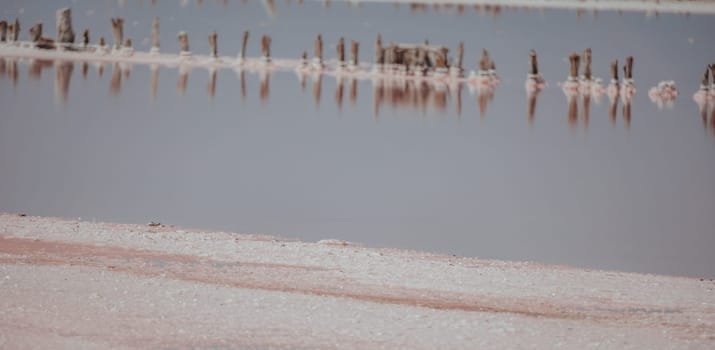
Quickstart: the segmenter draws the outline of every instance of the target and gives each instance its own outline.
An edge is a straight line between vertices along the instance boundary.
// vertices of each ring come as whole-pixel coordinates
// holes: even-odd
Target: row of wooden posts
[[[376,67],[420,74],[431,72],[451,72],[462,76],[464,45],[461,41],[457,47],[455,60],[451,61],[448,56],[449,48],[438,45],[431,45],[426,41],[422,44],[415,45],[395,44],[383,45],[381,37],[378,33],[375,43],[375,61]],[[91,46],[89,30],[82,31],[81,45],[75,45],[76,36],[72,26],[71,9],[63,8],[56,11],[56,39],[51,39],[43,36],[43,26],[40,21],[29,29],[30,40],[37,48],[46,49],[64,48],[70,50],[85,50],[92,51],[108,49],[104,37],[100,37],[97,46]],[[580,65],[583,61],[583,74],[580,79],[588,81],[592,80],[592,70],[591,49],[587,48],[582,55],[572,52],[569,56],[569,81],[578,82]],[[111,18],[113,44],[111,50],[132,54],[133,50],[131,38],[124,38],[124,20],[120,18]],[[354,40],[350,41],[350,57],[346,64],[345,53],[345,40],[341,36],[335,48],[339,66],[358,67],[359,42]],[[0,42],[18,42],[21,26],[17,17],[14,22],[0,21]],[[317,35],[314,44],[312,65],[317,68],[323,68],[323,40],[321,35]],[[478,64],[479,72],[494,72],[496,68],[494,61],[490,59],[488,52],[485,48]],[[160,45],[159,34],[159,19],[155,17],[152,24],[151,41],[151,53],[158,53]],[[181,56],[191,56],[188,33],[181,31],[177,36]],[[268,63],[271,59],[271,37],[264,34],[261,38],[261,49],[262,59]],[[532,49],[529,54],[529,77],[540,78],[536,52]],[[628,56],[623,67],[624,82],[628,83],[633,81],[633,56]],[[218,58],[218,34],[214,31],[209,34],[208,39],[211,57]],[[245,60],[249,31],[243,31],[239,60]],[[618,60],[610,63],[611,82],[618,82]],[[703,85],[707,86],[708,70],[712,71],[713,78],[715,82],[715,65],[709,65],[703,78]],[[302,57],[304,66],[309,64],[307,52],[303,51]]]
[[[390,44],[383,46],[381,37],[378,33],[375,45],[375,63],[380,67],[388,67],[416,72],[421,71],[455,69],[462,70],[464,43],[459,43],[456,62],[449,62],[448,57],[448,50],[445,46],[431,45],[426,41],[421,45]],[[72,26],[71,9],[63,8],[56,11],[57,33],[55,40],[43,36],[43,25],[40,21],[29,28],[30,40],[36,48],[47,49],[64,48],[70,50],[85,50],[90,51],[107,50],[107,44],[104,37],[100,37],[96,46],[91,46],[89,29],[82,31],[81,45],[76,45],[76,36]],[[124,20],[120,18],[111,18],[113,44],[110,48],[114,51],[133,52],[131,38],[124,38]],[[338,61],[341,65],[358,66],[359,41],[350,41],[349,60],[345,60],[345,40],[341,36],[336,47]],[[15,42],[19,41],[20,25],[19,18],[12,23],[0,20],[0,42]],[[323,38],[319,34],[314,41],[312,65],[318,68],[323,66]],[[158,53],[160,45],[159,36],[159,19],[155,17],[152,24],[151,43],[151,53]],[[188,34],[182,30],[177,36],[179,43],[180,55],[187,56],[191,55]],[[271,60],[270,49],[272,38],[264,34],[261,38],[261,55],[266,62]],[[214,30],[208,37],[211,57],[218,58],[218,35]],[[481,70],[495,69],[495,64],[489,58],[485,49],[479,64]],[[249,36],[249,31],[244,31],[239,59],[244,60]],[[307,51],[302,54],[304,64],[308,64]]]

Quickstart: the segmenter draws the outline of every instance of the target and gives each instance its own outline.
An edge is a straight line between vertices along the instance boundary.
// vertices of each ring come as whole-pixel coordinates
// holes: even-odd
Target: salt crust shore
[[[354,2],[376,2],[399,3],[417,3],[453,5],[461,4],[464,5],[496,5],[508,7],[517,7],[540,8],[593,10],[608,10],[671,13],[715,14],[715,3],[711,0],[357,0]]]
[[[306,243],[265,236],[191,230],[167,226],[110,224],[0,213],[0,348],[14,349],[37,348],[67,349],[102,348],[215,349],[427,349],[496,348],[711,349],[715,347],[715,284],[712,280],[577,269],[568,267],[464,258],[401,250],[369,248],[342,242]]]

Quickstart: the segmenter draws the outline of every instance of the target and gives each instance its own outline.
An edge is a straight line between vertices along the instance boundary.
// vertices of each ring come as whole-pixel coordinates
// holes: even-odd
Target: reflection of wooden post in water
[[[52,60],[32,59],[28,68],[28,78],[35,80],[40,79],[43,69],[53,67],[54,63]],[[0,59],[0,76],[5,73],[4,59]]]
[[[217,74],[217,69],[212,68],[209,73],[210,73],[207,89],[208,95],[212,101],[215,95],[216,86]]]
[[[114,50],[120,50],[123,40],[123,28],[124,18],[111,18],[112,30],[112,34],[114,42]]]
[[[527,92],[527,118],[529,126],[533,125],[534,117],[535,117],[535,113],[537,98],[540,92],[540,90],[533,90]]]
[[[338,67],[343,67],[345,64],[345,55],[344,38],[340,37],[336,46],[336,51],[338,62]]]
[[[82,62],[81,73],[83,80],[87,80],[89,65],[89,63],[85,61],[86,62]]]
[[[210,56],[215,59],[218,58],[217,43],[218,34],[214,31],[209,34],[208,39],[210,50]]]
[[[154,17],[152,24],[151,41],[152,46],[150,50],[150,53],[154,54],[158,54],[160,51],[160,26],[159,17]]]
[[[103,77],[104,69],[105,69],[104,64],[105,63],[100,62],[98,63],[97,64],[97,73],[99,78]]]
[[[571,94],[570,96],[569,94],[568,105],[568,124],[570,128],[574,128],[577,126],[578,120],[578,113],[577,94]]]
[[[7,36],[7,31],[8,25],[6,21],[5,20],[1,20],[3,21],[0,21],[0,42],[6,42]]]
[[[384,96],[384,91],[383,82],[380,78],[376,78],[372,80],[373,94],[373,116],[376,121],[379,114],[379,108],[382,103]]]
[[[56,14],[57,22],[57,42],[62,43],[74,43],[74,30],[72,30],[72,10],[66,7],[58,10]]]
[[[18,86],[17,85],[19,78],[19,73],[17,61],[16,59],[9,59],[6,67],[7,71],[6,70],[7,75],[12,82],[14,86]]]
[[[340,77],[337,77],[337,83],[335,97],[336,104],[340,112],[342,109],[344,90],[344,79],[341,75]]]
[[[267,102],[269,97],[270,91],[270,72],[264,70],[259,73],[260,77],[260,98],[261,102]]]
[[[318,107],[320,103],[322,86],[322,74],[320,73],[315,73],[312,78],[313,82],[312,89],[314,104]]]
[[[245,59],[246,52],[247,46],[248,41],[250,32],[247,30],[243,32],[240,56],[240,60],[242,63]]]
[[[591,97],[589,93],[583,95],[583,115],[584,129],[588,129],[590,116],[590,109]]]
[[[187,85],[188,80],[188,76],[190,69],[190,67],[185,65],[180,65],[179,70],[179,76],[177,84],[177,92],[182,96],[184,95]]]
[[[617,116],[617,111],[618,101],[619,99],[617,95],[609,95],[610,104],[609,105],[609,115],[612,127],[615,127]]]
[[[351,43],[350,57],[350,61],[349,63],[351,67],[357,67],[358,65],[358,58],[359,42],[355,40],[352,40]]]
[[[70,82],[74,67],[74,63],[67,61],[57,61],[55,64],[56,75],[55,78],[55,94],[56,102],[66,103],[68,96]]]
[[[120,93],[121,87],[121,69],[119,63],[114,63],[112,67],[112,74],[110,80],[110,93],[113,95],[117,95]]]
[[[191,53],[189,43],[188,34],[184,31],[180,31],[177,36],[178,42],[179,40],[180,51],[180,55],[183,56],[191,56]]]
[[[434,101],[435,109],[440,110],[438,111],[443,111],[446,109],[447,101],[447,93],[446,89],[435,89],[434,94]]]
[[[156,100],[158,88],[158,78],[159,66],[156,64],[152,64],[150,67],[150,92],[152,100],[152,102],[155,102]]]
[[[357,90],[357,85],[358,87],[357,81],[358,80],[351,76],[350,81],[349,99],[351,105],[355,105],[356,103],[358,91]]]
[[[457,82],[456,84],[455,99],[455,108],[457,115],[458,118],[460,118],[462,113],[462,94],[463,86],[462,82]],[[417,90],[417,92],[415,100],[415,104],[416,106],[419,100],[418,98],[419,96],[419,90]]]
[[[630,129],[631,123],[631,99],[627,99],[623,101],[624,105],[623,106],[623,118],[626,129]]]
[[[6,69],[6,62],[5,58],[1,57],[0,58],[0,78],[4,77]]]
[[[246,85],[245,74],[244,70],[240,70],[239,77],[240,75],[240,86],[242,101],[245,101],[247,94],[246,90]]]

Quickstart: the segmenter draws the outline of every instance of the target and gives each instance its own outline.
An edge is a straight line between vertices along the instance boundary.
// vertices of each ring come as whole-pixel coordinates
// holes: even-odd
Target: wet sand
[[[711,280],[579,269],[522,262],[483,260],[392,249],[376,249],[340,241],[300,242],[265,236],[191,230],[161,225],[129,225],[1,214],[0,225],[0,348],[151,348],[174,349],[199,348],[412,348],[416,349],[457,348],[712,348],[715,343],[715,283]]]

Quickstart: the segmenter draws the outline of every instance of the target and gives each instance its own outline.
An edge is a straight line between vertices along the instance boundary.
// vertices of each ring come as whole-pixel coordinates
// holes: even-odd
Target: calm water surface
[[[479,94],[464,86],[439,90],[380,87],[375,81],[341,81],[331,76],[307,77],[303,84],[293,72],[277,72],[267,76],[221,69],[214,75],[202,68],[181,74],[176,68],[69,63],[3,60],[0,72],[0,211],[135,223],[153,221],[191,227],[277,235],[311,241],[328,238],[486,258],[535,261],[595,268],[715,278],[715,115],[691,101],[706,64],[715,59],[712,16],[628,13],[503,9],[497,14],[467,8],[461,15],[454,9],[411,11],[409,7],[367,3],[361,5],[278,2],[273,14],[260,2],[161,2],[153,7],[150,2],[76,1],[3,1],[0,18],[19,18],[28,25],[41,19],[53,33],[55,7],[72,6],[75,30],[91,27],[93,42],[101,35],[110,38],[109,17],[123,16],[127,23],[125,30],[140,50],[148,50],[151,18],[162,17],[162,51],[176,52],[176,31],[188,30],[193,52],[208,52],[206,37],[211,30],[219,31],[219,52],[234,55],[240,50],[240,32],[251,29],[250,56],[258,56],[260,34],[272,35],[274,57],[295,58],[310,48],[317,32],[324,35],[326,57],[334,58],[334,45],[340,36],[361,41],[361,60],[372,61],[372,42],[379,31],[386,42],[433,42],[455,48],[460,39],[465,42],[465,61],[471,70],[482,47],[489,48],[503,81],[492,94]],[[568,75],[567,54],[591,46],[596,77],[608,78],[608,62],[634,55],[637,90],[628,119],[620,102],[612,114],[608,97],[570,104],[558,85]],[[541,70],[550,86],[537,96],[531,115],[524,87],[528,50],[538,50]],[[661,80],[675,80],[681,92],[673,107],[661,109],[647,97],[647,90]]]

